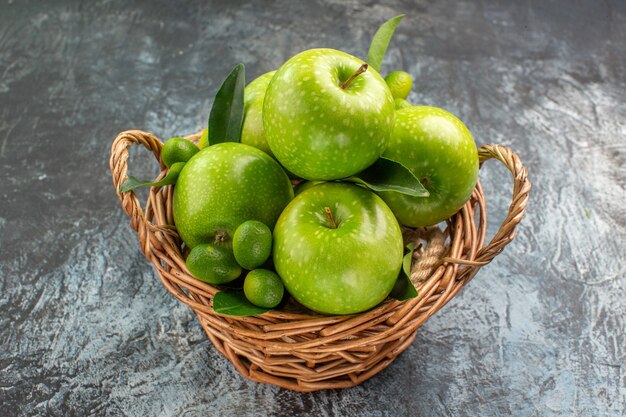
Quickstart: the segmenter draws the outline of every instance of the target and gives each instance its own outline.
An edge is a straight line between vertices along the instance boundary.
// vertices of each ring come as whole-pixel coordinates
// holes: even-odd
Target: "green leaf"
[[[392,291],[389,296],[390,297],[402,301],[408,300],[417,297],[418,293],[410,279],[403,273],[401,273]]]
[[[213,310],[219,314],[233,316],[252,316],[262,314],[272,309],[265,308],[256,306],[249,302],[241,290],[234,290],[230,291],[221,291],[214,295],[213,302]]]
[[[412,259],[413,252],[415,248],[415,243],[411,242],[405,247],[408,249],[408,253],[406,253],[403,259],[403,267],[404,275],[405,273],[409,278],[411,273]]]
[[[148,180],[140,180],[130,175],[125,182],[120,186],[119,191],[121,193],[127,192],[139,187],[144,186],[163,186],[173,184],[175,184],[180,173],[180,172],[185,164],[185,162],[176,162],[170,167],[168,172],[165,177],[161,180],[157,182],[153,182]]]
[[[409,250],[404,256],[402,269],[396,282],[389,296],[400,301],[404,301],[418,296],[418,293],[410,278],[410,271],[412,260],[413,251],[415,248],[415,244],[411,242],[405,247]]]
[[[375,192],[395,192],[415,197],[428,197],[429,193],[411,171],[401,163],[385,157],[381,157],[370,167],[355,176],[347,178],[345,181],[351,182],[362,185]]]
[[[213,105],[210,112],[208,123],[208,141],[209,145],[225,142],[239,142],[240,140],[244,114],[245,69],[243,64],[237,64],[223,82],[215,97]]]
[[[377,71],[380,71],[383,59],[395,30],[400,21],[404,18],[405,14],[401,14],[390,19],[381,25],[375,34],[371,42],[366,62]]]

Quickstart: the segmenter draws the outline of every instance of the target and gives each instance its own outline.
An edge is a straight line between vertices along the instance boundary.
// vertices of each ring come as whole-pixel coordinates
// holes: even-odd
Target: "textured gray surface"
[[[170,5],[166,2],[49,2],[1,0],[0,7],[0,381],[0,415],[210,415],[214,416],[301,415],[330,416],[539,415],[622,416],[626,407],[625,345],[626,217],[626,4],[622,1],[452,2],[366,1],[284,1],[255,6],[238,1]],[[217,84],[237,61],[245,63],[250,77],[273,69],[289,56],[312,46],[329,46],[364,56],[373,30],[384,18],[406,11],[382,71],[406,69],[417,79],[410,101],[445,107],[465,120],[479,144],[497,142],[516,149],[531,172],[535,189],[517,239],[458,296],[420,329],[413,345],[383,372],[355,389],[301,394],[247,381],[211,346],[191,311],[168,294],[138,250],[137,241],[115,197],[107,167],[110,143],[119,131],[137,127],[164,138],[196,130],[204,124]],[[480,174],[488,195],[492,234],[508,205],[510,182],[505,170],[490,162]],[[143,177],[155,173],[152,161],[145,153],[133,153],[132,172]]]

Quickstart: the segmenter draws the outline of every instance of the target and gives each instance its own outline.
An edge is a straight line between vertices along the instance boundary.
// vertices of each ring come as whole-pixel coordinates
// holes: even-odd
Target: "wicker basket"
[[[355,386],[387,367],[414,339],[418,328],[453,297],[467,284],[481,266],[490,262],[514,238],[516,226],[523,216],[531,187],[526,170],[515,153],[498,145],[485,145],[478,150],[481,163],[492,158],[499,159],[512,174],[514,179],[512,200],[505,220],[493,239],[485,247],[486,219],[484,194],[479,182],[470,199],[459,212],[440,227],[404,231],[405,238],[421,243],[421,250],[415,250],[411,277],[419,292],[419,297],[407,301],[387,300],[374,309],[360,314],[341,316],[322,316],[290,304],[282,311],[272,311],[255,317],[235,317],[218,315],[211,308],[212,297],[219,290],[192,277],[186,267],[184,248],[174,226],[172,210],[173,186],[152,187],[144,209],[133,192],[118,194],[124,211],[130,216],[132,228],[137,231],[142,252],[153,264],[162,282],[170,293],[195,311],[208,337],[218,350],[229,359],[240,373],[249,379],[303,392]],[[160,161],[162,142],[152,134],[135,130],[121,133],[113,143],[110,166],[116,191],[127,178],[128,146],[139,143],[152,151],[162,170],[159,179],[166,175],[166,169]],[[199,135],[188,135],[188,139],[197,140]]]

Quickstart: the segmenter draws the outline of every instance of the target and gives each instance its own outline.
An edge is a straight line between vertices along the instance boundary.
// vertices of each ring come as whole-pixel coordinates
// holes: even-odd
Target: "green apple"
[[[401,225],[412,227],[432,225],[448,218],[459,210],[469,198],[475,187],[478,176],[479,163],[476,145],[467,127],[456,117],[443,109],[427,106],[413,106],[396,111],[396,124],[391,139],[383,156],[400,162],[412,171],[430,193],[429,197],[413,197],[402,194],[389,192],[380,192],[379,194],[395,214]]]
[[[384,202],[373,192],[352,184],[330,182],[316,185],[304,191],[293,199],[280,216],[274,230],[273,258],[276,270],[290,293],[298,302],[315,311],[327,314],[349,314],[361,312],[376,306],[389,294],[395,283],[402,264],[403,247],[401,230],[393,214]]]
[[[174,190],[173,209],[175,223],[179,234],[188,247],[192,248],[201,243],[223,243],[230,245],[235,230],[242,223],[248,220],[257,220],[272,228],[283,209],[293,197],[293,190],[289,179],[277,162],[265,153],[253,147],[239,143],[227,142],[206,147],[192,157],[185,165],[180,173]]]
[[[297,195],[314,186],[324,182],[325,181],[304,181],[300,183],[294,188],[294,194]]]
[[[267,142],[263,126],[262,110],[263,110],[264,99],[268,85],[276,71],[272,71],[262,75],[251,82],[244,90],[244,117],[241,135],[241,143],[255,147],[273,156],[270,148]]]
[[[330,180],[344,178],[362,171],[378,159],[384,150],[393,128],[395,117],[393,96],[384,80],[374,68],[369,68],[359,59],[343,52],[331,49],[312,49],[297,54],[280,67],[272,79],[266,93],[263,111],[263,123],[268,143],[274,155],[284,167],[298,176],[310,180]]]

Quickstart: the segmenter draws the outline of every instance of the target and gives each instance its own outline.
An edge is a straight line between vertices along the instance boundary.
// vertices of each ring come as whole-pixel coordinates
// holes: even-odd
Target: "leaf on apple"
[[[211,145],[224,142],[240,142],[244,113],[245,68],[243,64],[237,64],[226,78],[219,89],[215,97],[210,113],[208,123],[208,144]]]
[[[175,184],[180,173],[182,169],[186,162],[176,162],[170,167],[168,172],[165,177],[161,180],[157,182],[153,182],[148,180],[140,180],[130,175],[125,182],[120,186],[119,191],[121,193],[127,192],[139,187],[144,186],[152,186],[150,187],[159,186],[163,186],[168,185]]]
[[[220,291],[213,297],[213,310],[219,314],[233,316],[252,316],[262,314],[271,310],[271,309],[256,306],[249,302],[246,298],[243,291],[239,290]]]
[[[344,181],[352,182],[363,186],[375,192],[396,192],[415,197],[428,197],[429,193],[419,180],[410,170],[401,163],[385,157],[381,157],[375,163],[365,170],[355,176],[349,177]]]
[[[411,271],[412,262],[412,258],[413,252],[415,248],[415,242],[411,242],[406,245],[406,249],[409,251],[404,255],[403,260],[403,272],[407,275],[405,276],[410,277]]]
[[[386,53],[389,44],[396,28],[405,15],[401,14],[390,19],[381,25],[375,34],[371,42],[366,62],[377,71],[380,71],[383,59]]]
[[[412,261],[413,252],[415,248],[415,244],[411,241],[405,248],[409,251],[404,255],[403,260],[402,269],[396,283],[389,296],[398,300],[403,301],[417,297],[418,293],[410,278],[410,272]]]

